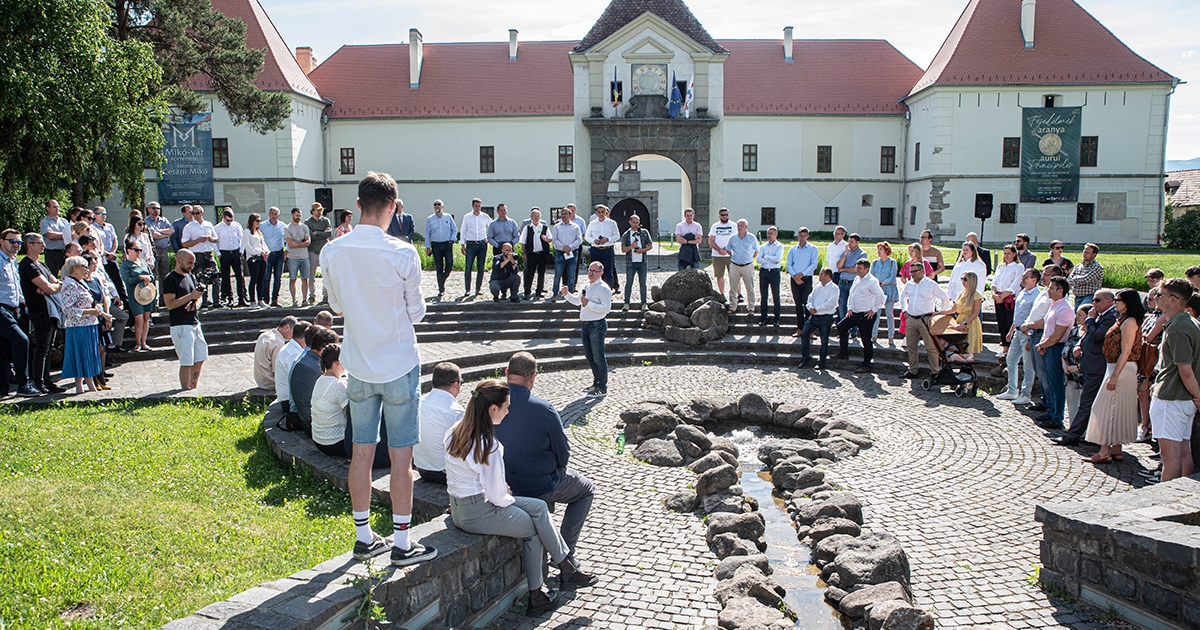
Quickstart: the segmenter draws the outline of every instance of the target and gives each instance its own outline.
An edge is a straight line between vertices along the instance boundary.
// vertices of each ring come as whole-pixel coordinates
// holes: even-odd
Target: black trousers
[[[542,252],[529,252],[524,271],[524,292],[528,297],[531,293],[532,283],[535,273],[537,277],[537,293],[541,295],[544,291],[544,283],[547,265],[549,258],[549,251],[545,248],[546,244],[543,243],[544,247]]]
[[[615,268],[615,256],[613,247],[596,247],[594,246],[589,248],[589,262],[601,262],[604,266],[602,278],[614,292],[619,289],[619,285]]]
[[[863,313],[848,313],[846,317],[837,323],[841,355],[848,355],[848,346],[850,331],[856,327],[863,346],[864,357],[861,365],[870,366],[873,358],[873,348],[874,344],[871,338],[871,333],[874,321],[869,316],[875,312],[865,312]]]
[[[1091,410],[1100,389],[1104,383],[1104,372],[1098,373],[1084,373],[1084,382],[1076,414],[1071,419],[1067,434],[1072,437],[1082,440],[1085,434],[1090,420]]]
[[[772,293],[774,310],[774,318],[777,323],[781,314],[781,299],[780,294],[781,272],[779,268],[773,269],[760,269],[759,275],[759,279],[761,298],[761,306],[760,311],[761,317],[764,323],[767,319],[768,289]]]
[[[211,252],[194,253],[196,258],[193,271],[194,277],[198,277],[206,270],[217,270],[217,265]],[[215,282],[211,285],[212,295],[212,303],[219,303],[220,294],[219,296],[220,287],[219,283]],[[206,308],[210,304],[208,295],[206,291],[202,301],[201,307]]]
[[[4,360],[0,362],[0,395],[7,395],[10,383],[15,383],[18,387],[26,383],[29,355],[29,339],[18,320],[19,315],[15,308],[0,304],[0,348]],[[10,379],[10,365],[12,375],[15,380]]]
[[[221,271],[221,299],[231,303],[235,297],[231,290],[230,274],[236,276],[237,296],[238,303],[246,303],[246,290],[240,250],[222,250],[219,252]]]
[[[430,247],[435,267],[438,289],[438,293],[441,294],[445,292],[445,282],[452,271],[453,267],[453,242],[449,241],[431,243]]]
[[[59,249],[53,250],[47,249],[44,253],[44,261],[47,266],[55,277],[58,277],[60,271],[65,262],[65,249]]]
[[[812,290],[813,281],[811,276],[805,276],[803,283],[797,284],[794,279],[794,276],[790,276],[790,284],[791,294],[795,303],[795,307],[797,319],[797,329],[803,329],[808,315],[806,305]]]
[[[30,318],[31,333],[29,338],[31,347],[30,354],[30,368],[28,373],[35,385],[41,388],[54,382],[50,376],[48,356],[53,344],[54,336],[57,330],[57,320],[41,315],[36,315]]]
[[[122,303],[125,310],[129,309],[128,305],[129,301],[127,295],[125,284],[120,275],[119,267],[115,261],[106,261],[104,265],[104,269],[112,282],[115,286]]]

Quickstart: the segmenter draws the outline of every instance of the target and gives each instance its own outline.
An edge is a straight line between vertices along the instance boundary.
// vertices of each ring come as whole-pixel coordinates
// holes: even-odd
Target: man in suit
[[[401,199],[397,199],[396,207],[386,232],[389,235],[400,239],[409,243],[413,243],[413,236],[415,232],[415,224],[411,215],[403,212],[404,205]]]
[[[1084,383],[1077,412],[1072,419],[1066,434],[1054,440],[1056,444],[1063,446],[1074,446],[1079,444],[1087,429],[1092,407],[1099,390],[1103,386],[1106,362],[1103,352],[1104,335],[1116,323],[1117,313],[1114,307],[1115,296],[1112,290],[1102,289],[1096,292],[1093,303],[1093,315],[1086,320],[1086,334],[1076,351],[1080,359],[1080,370],[1084,377]]]

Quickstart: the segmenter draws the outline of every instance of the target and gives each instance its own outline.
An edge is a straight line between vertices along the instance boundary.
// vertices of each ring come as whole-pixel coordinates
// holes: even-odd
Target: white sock
[[[412,515],[405,515],[393,514],[394,540],[393,544],[395,548],[406,551],[412,547],[409,541],[409,526],[412,519]]]
[[[372,541],[373,537],[369,522],[370,514],[369,510],[360,512],[356,510],[352,512],[355,524],[357,541],[368,544]]]

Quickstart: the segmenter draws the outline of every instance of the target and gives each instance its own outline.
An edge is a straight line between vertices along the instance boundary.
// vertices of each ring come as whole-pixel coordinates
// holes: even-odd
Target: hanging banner
[[[163,127],[164,141],[163,150],[164,162],[161,178],[158,184],[159,202],[163,204],[214,204],[212,142],[212,112],[197,114],[173,115],[168,123]]]
[[[1038,203],[1076,202],[1078,198],[1079,181],[1081,122],[1082,109],[1078,107],[1066,108],[1024,108],[1021,143],[1021,202]]]

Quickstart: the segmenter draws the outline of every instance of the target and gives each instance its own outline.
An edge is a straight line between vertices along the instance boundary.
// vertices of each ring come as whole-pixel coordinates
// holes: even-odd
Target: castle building
[[[439,198],[460,218],[476,196],[490,209],[502,202],[521,220],[533,205],[546,210],[606,202],[621,223],[636,212],[653,231],[672,229],[686,206],[707,226],[723,205],[753,228],[831,230],[838,223],[871,239],[914,240],[924,228],[951,242],[979,229],[983,208],[986,240],[1006,240],[1023,231],[1040,241],[1155,244],[1162,229],[1164,153],[1170,97],[1179,80],[1137,55],[1073,0],[970,0],[931,64],[923,70],[885,40],[795,40],[788,26],[780,39],[714,39],[680,0],[614,0],[580,41],[523,41],[510,29],[508,42],[427,43],[416,28],[404,44],[344,45],[318,65],[309,48],[290,49],[257,0],[213,0],[214,8],[247,24],[247,44],[266,51],[258,86],[290,94],[293,112],[286,128],[262,135],[235,124],[212,95],[212,204],[232,206],[239,215],[323,201],[328,208],[354,208],[357,181],[370,169],[395,176],[408,212],[424,218]],[[158,199],[157,173],[147,171],[147,199]],[[207,77],[197,76],[189,87],[211,94]],[[182,199],[162,199],[169,217]]]

